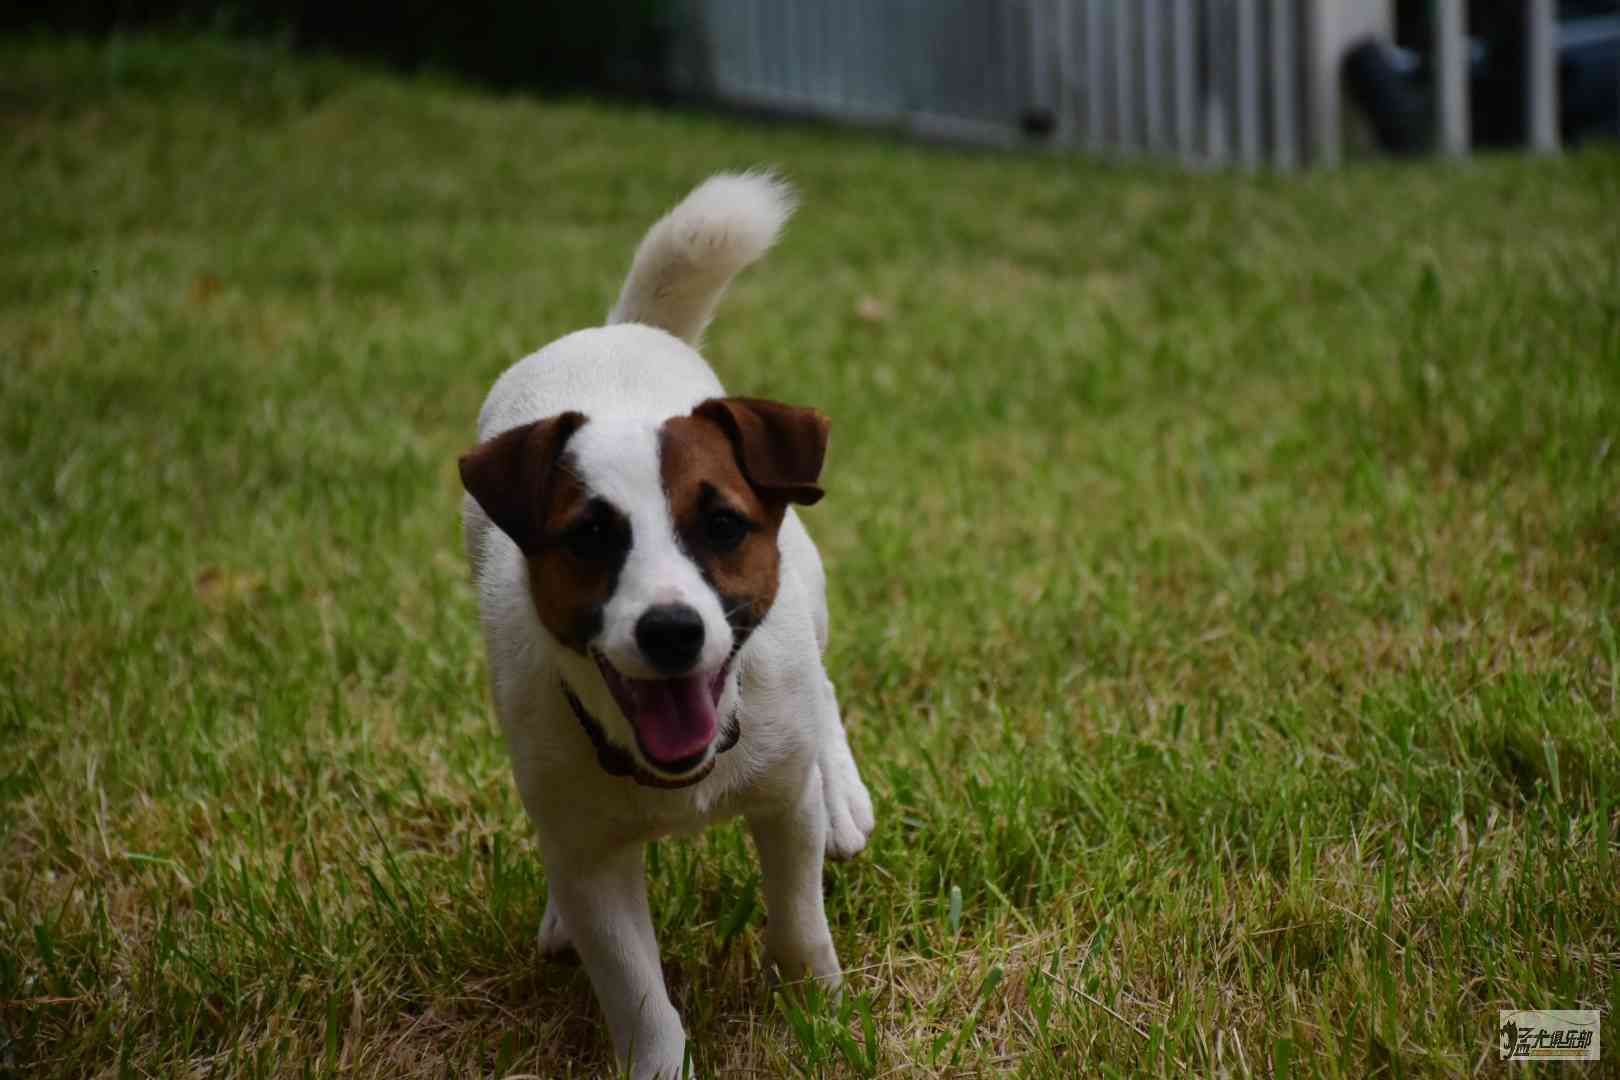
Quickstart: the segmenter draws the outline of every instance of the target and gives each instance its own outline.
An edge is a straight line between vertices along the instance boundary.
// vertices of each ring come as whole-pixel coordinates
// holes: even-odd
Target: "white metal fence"
[[[1346,48],[1367,33],[1389,32],[1390,0],[687,0],[678,79],[683,88],[737,104],[905,127],[923,134],[995,143],[1039,140],[1096,153],[1172,155],[1190,164],[1292,167],[1304,163],[1334,164],[1340,156],[1340,64]],[[1447,153],[1466,153],[1469,143],[1463,0],[1432,0],[1436,48],[1435,80],[1438,147]],[[1531,145],[1544,150],[1557,146],[1553,0],[1521,0],[1527,9],[1527,99]]]

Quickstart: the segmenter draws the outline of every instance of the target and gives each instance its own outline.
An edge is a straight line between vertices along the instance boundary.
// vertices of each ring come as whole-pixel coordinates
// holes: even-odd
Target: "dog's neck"
[[[721,733],[716,755],[705,769],[690,778],[674,781],[656,776],[641,767],[628,751],[611,743],[599,723],[589,712],[565,680],[560,680],[562,691],[572,710],[596,752],[599,765],[608,775],[615,777],[629,777],[642,786],[671,789],[684,788],[700,782],[711,772],[718,757],[735,746],[740,739],[741,723],[734,709]]]

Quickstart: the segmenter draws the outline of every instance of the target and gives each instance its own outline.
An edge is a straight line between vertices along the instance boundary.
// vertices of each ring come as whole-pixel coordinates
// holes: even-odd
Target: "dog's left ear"
[[[829,430],[828,418],[815,409],[797,407],[760,399],[732,397],[706,400],[693,410],[693,415],[715,422],[730,439],[745,479],[764,497],[806,505],[817,503],[825,492],[816,484],[824,462]]]

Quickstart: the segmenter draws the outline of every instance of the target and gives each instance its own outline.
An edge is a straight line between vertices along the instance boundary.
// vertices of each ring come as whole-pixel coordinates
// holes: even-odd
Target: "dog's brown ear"
[[[818,502],[824,493],[817,483],[824,461],[829,429],[828,418],[815,409],[797,407],[760,399],[731,397],[706,400],[693,410],[693,415],[711,420],[729,437],[745,478],[762,496],[807,505]]]
[[[579,412],[567,412],[517,427],[485,441],[459,458],[459,469],[464,488],[475,499],[496,526],[512,539],[525,554],[532,554],[542,536],[545,511],[555,477],[557,463],[569,437],[587,420]]]

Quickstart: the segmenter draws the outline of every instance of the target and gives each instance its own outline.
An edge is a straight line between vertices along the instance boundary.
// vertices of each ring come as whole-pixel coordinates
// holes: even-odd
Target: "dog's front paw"
[[[578,956],[571,938],[554,903],[548,903],[540,925],[537,940],[540,954],[547,959],[578,961]]]
[[[774,989],[802,983],[813,979],[823,992],[835,995],[841,993],[842,975],[835,949],[830,940],[818,945],[771,940],[767,926],[767,940],[763,955],[764,968],[769,985]]]
[[[823,751],[820,767],[828,825],[826,836],[826,856],[835,860],[848,860],[863,850],[875,826],[873,807],[869,793],[861,778],[846,743]]]
[[[619,1075],[627,1075],[632,1080],[683,1080],[687,1077],[696,1075],[685,1057],[683,1044],[659,1051],[650,1052],[646,1055],[634,1055]]]

